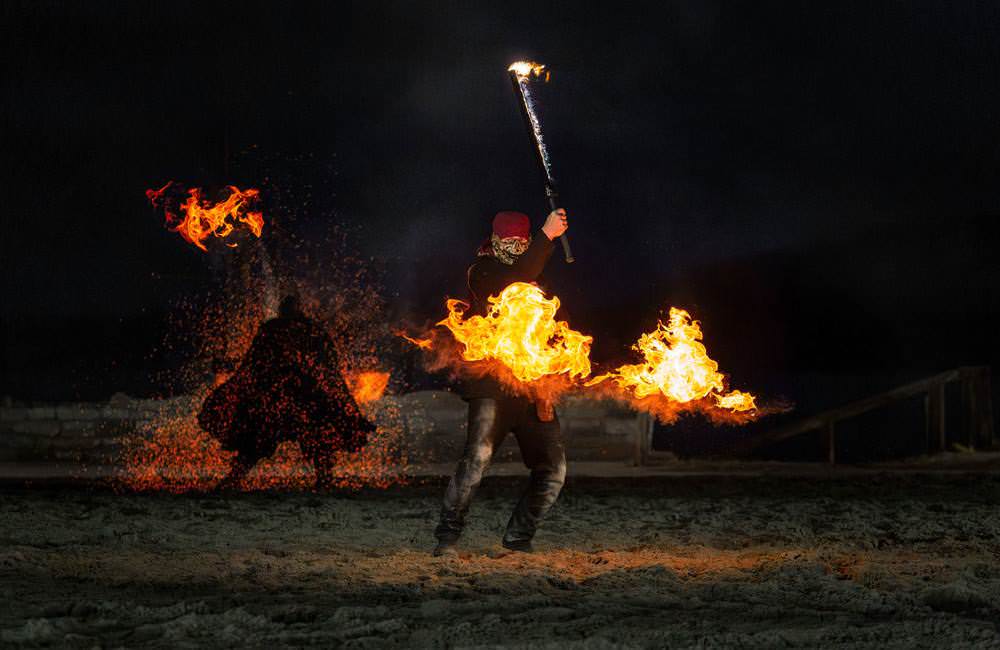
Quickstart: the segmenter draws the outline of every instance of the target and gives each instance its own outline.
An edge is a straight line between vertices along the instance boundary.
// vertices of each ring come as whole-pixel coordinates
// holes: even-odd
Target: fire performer
[[[329,336],[321,325],[303,314],[298,297],[288,296],[282,300],[277,317],[263,323],[235,374],[214,390],[205,401],[198,418],[200,426],[222,443],[223,448],[238,453],[233,466],[218,488],[236,487],[259,461],[272,455],[281,442],[296,440],[304,455],[314,463],[319,488],[329,487],[332,477],[332,454],[337,451],[355,451],[364,446],[375,427],[362,416],[340,372],[336,350]]]
[[[515,433],[524,463],[531,471],[529,483],[509,521],[502,542],[503,546],[513,551],[532,552],[531,542],[540,521],[558,497],[565,478],[566,464],[559,423],[550,402],[510,395],[492,376],[463,381],[462,393],[469,406],[467,439],[463,455],[445,493],[440,520],[435,532],[438,542],[433,555],[454,554],[474,492],[491,461],[494,452],[509,432]],[[479,250],[477,259],[468,270],[468,286],[471,296],[469,315],[486,314],[488,297],[499,293],[513,282],[533,282],[537,280],[554,249],[554,241],[568,229],[566,210],[556,209],[549,214],[539,234],[531,237],[529,216],[516,212],[500,212],[494,217],[492,235]]]

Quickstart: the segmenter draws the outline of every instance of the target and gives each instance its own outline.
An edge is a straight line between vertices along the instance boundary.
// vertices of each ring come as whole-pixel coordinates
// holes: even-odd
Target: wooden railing
[[[838,422],[855,417],[906,399],[924,395],[927,452],[944,451],[948,443],[946,409],[946,385],[955,382],[961,382],[962,405],[966,413],[964,443],[971,447],[992,448],[994,434],[990,380],[990,369],[986,367],[962,367],[902,386],[895,389],[830,410],[741,441],[733,448],[737,454],[744,455],[762,447],[812,431],[823,431],[828,463],[837,462],[836,429]]]

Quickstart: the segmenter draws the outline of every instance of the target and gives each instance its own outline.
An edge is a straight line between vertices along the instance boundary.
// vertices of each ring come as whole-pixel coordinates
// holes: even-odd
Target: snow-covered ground
[[[8,490],[0,496],[0,645],[79,647],[430,647],[603,648],[626,647],[1000,647],[1000,475],[982,473],[970,475],[897,475],[818,479],[701,476],[646,479],[579,479],[571,482],[538,539],[536,555],[501,555],[497,541],[517,493],[517,478],[490,478],[473,507],[470,528],[459,558],[432,558],[429,553],[441,484],[358,494],[119,495],[97,491]]]

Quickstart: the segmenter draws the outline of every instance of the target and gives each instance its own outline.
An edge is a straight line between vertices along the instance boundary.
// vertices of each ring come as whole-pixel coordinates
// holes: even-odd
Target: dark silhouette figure
[[[260,459],[271,456],[281,442],[297,440],[304,455],[314,463],[318,487],[328,487],[331,480],[331,453],[342,450],[355,451],[364,446],[375,427],[362,416],[340,372],[336,351],[330,337],[320,325],[303,314],[297,297],[289,296],[282,301],[278,317],[262,324],[241,364],[233,376],[214,390],[205,401],[198,417],[199,425],[221,442],[223,448],[238,453],[231,471],[220,485],[221,489],[237,485]]]

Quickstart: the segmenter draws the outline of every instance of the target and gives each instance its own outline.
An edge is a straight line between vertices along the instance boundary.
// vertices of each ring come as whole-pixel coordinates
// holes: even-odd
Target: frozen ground
[[[904,475],[830,478],[690,477],[572,480],[537,541],[538,554],[500,556],[496,543],[517,490],[514,478],[489,479],[474,507],[471,526],[460,558],[440,559],[428,555],[440,484],[361,494],[118,495],[90,490],[6,490],[0,497],[0,645],[79,647],[415,647],[605,648],[628,647],[1000,647],[1000,474],[968,475]]]

